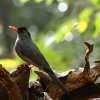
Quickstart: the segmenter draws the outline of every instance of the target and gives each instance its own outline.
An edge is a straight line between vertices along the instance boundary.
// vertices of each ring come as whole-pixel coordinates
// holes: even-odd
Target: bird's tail
[[[54,83],[58,85],[64,92],[64,93],[68,93],[68,90],[67,89],[63,84],[55,75],[53,71],[51,70],[46,69],[45,71],[47,72],[52,79]]]

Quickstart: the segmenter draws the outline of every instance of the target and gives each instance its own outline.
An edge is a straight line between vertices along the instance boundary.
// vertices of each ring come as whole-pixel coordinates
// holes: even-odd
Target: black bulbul
[[[27,27],[23,27],[17,28],[13,26],[9,26],[10,29],[15,31],[19,34],[17,34],[17,38],[15,44],[15,49],[19,57],[28,63],[32,64],[36,66],[40,69],[44,70],[52,79],[56,85],[57,84],[65,93],[68,93],[67,88],[65,88],[65,87],[60,80],[56,77],[54,73],[50,67],[50,66],[43,55],[42,54],[38,48],[33,42],[31,38],[31,36],[27,29],[25,28]]]

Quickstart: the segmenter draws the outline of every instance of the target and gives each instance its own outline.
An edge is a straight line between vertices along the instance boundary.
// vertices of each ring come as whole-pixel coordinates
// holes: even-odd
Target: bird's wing
[[[26,61],[30,63],[32,63],[39,67],[44,67],[42,66],[47,67],[49,67],[49,64],[48,63],[42,54],[36,46],[35,44],[30,41],[31,42],[24,43],[26,42],[21,42],[17,43],[17,46],[20,50],[17,52],[21,58]],[[23,55],[24,57],[25,58],[22,57]],[[17,50],[16,49],[16,51],[17,51]],[[18,53],[18,52],[19,52],[20,53]]]

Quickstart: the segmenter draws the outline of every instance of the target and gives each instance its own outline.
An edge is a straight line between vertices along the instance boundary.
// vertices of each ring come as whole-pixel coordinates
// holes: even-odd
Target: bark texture
[[[93,50],[93,44],[89,44],[88,42],[85,42],[86,47],[87,45],[87,50],[85,56],[85,61],[84,68],[70,69],[72,70],[67,71],[62,73],[54,72],[55,74],[63,84],[64,84],[67,89],[68,87],[68,94],[64,94],[62,90],[50,80],[50,78],[47,73],[46,73],[43,71],[35,71],[35,73],[40,77],[36,80],[32,80],[34,81],[29,82],[30,74],[30,66],[26,64],[19,65],[14,71],[10,72],[7,71],[4,66],[0,65],[0,100],[88,100],[96,98],[100,98],[100,81],[97,80],[100,80],[100,60],[95,61],[95,66],[91,68],[89,62],[89,57]]]

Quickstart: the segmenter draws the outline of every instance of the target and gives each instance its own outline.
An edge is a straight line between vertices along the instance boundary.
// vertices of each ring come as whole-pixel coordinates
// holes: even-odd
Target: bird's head
[[[18,28],[13,26],[9,26],[10,29],[18,33],[18,36],[21,38],[29,38],[30,37],[30,33],[28,31],[26,27],[20,27]]]

